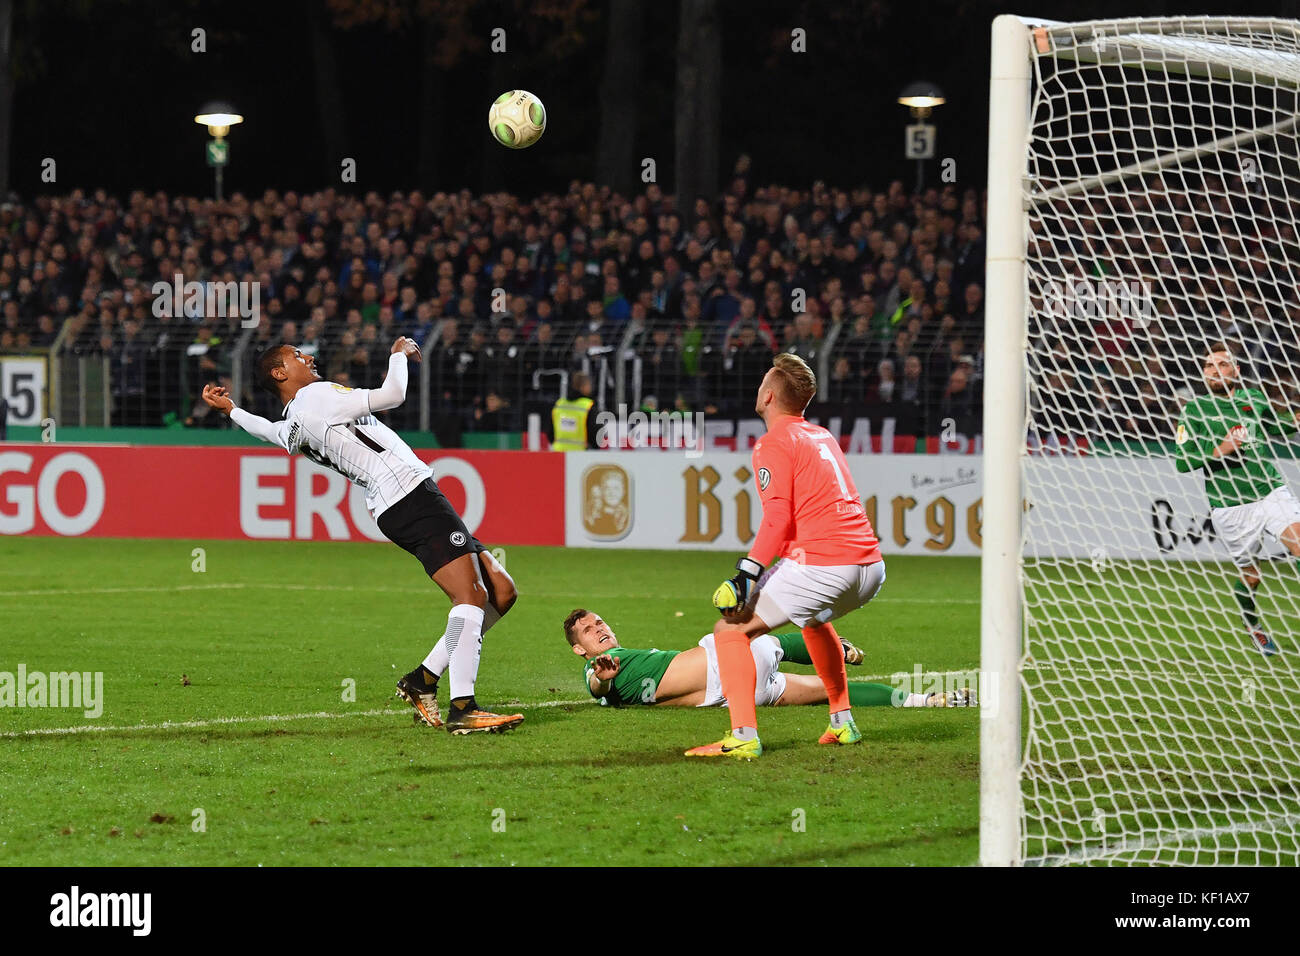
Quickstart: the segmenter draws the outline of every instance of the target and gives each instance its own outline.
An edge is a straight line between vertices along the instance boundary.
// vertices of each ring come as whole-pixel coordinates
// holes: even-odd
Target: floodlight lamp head
[[[213,101],[204,105],[194,118],[195,122],[207,127],[211,135],[218,139],[224,138],[229,132],[230,127],[243,122],[244,117],[236,112],[230,104],[219,101]]]
[[[916,81],[908,85],[899,95],[897,100],[900,104],[910,108],[913,116],[920,120],[929,116],[933,108],[944,104],[946,100],[942,90],[933,83],[926,81]]]

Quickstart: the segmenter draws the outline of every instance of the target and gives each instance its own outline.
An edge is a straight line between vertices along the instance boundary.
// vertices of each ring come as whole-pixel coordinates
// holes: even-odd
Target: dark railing
[[[677,328],[622,329],[615,342],[585,347],[573,328],[562,336],[518,342],[511,332],[451,336],[441,325],[425,332],[422,344],[424,367],[412,372],[405,404],[382,415],[390,425],[404,431],[431,431],[443,444],[456,445],[464,432],[517,432],[526,430],[533,413],[545,420],[578,371],[591,377],[596,409],[639,408],[701,412],[725,418],[752,418],[756,391],[775,354],[769,341],[747,333],[724,341],[721,332],[681,335]],[[235,322],[219,330],[149,324],[129,336],[98,337],[92,332],[67,330],[50,356],[57,366],[54,416],[59,423],[90,425],[227,427],[223,417],[211,413],[199,396],[204,383],[213,382],[228,386],[241,406],[274,420],[282,413],[276,400],[256,387],[255,359],[273,340],[261,329],[244,329]],[[816,404],[847,418],[894,419],[896,435],[937,435],[949,429],[969,437],[980,432],[982,406],[977,365],[959,343],[929,342],[924,349],[838,327],[824,339],[795,344],[793,349],[816,369],[821,384]],[[292,343],[315,357],[323,378],[353,387],[378,387],[387,369],[392,329]],[[951,387],[959,369],[965,388]]]

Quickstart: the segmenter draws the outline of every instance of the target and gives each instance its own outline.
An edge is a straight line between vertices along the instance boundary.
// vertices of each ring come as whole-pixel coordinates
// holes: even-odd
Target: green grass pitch
[[[563,640],[559,621],[576,605],[598,610],[626,646],[690,647],[713,626],[708,594],[731,567],[732,555],[509,547],[504,557],[521,595],[515,610],[486,637],[477,695],[484,706],[523,708],[527,721],[511,735],[458,737],[412,724],[410,707],[393,697],[393,682],[422,659],[441,632],[448,604],[409,555],[388,544],[196,542],[0,538],[0,672],[103,671],[105,711],[95,720],[71,709],[0,709],[0,865],[708,865],[973,864],[978,856],[978,713],[972,710],[858,708],[864,745],[836,750],[814,743],[827,723],[824,706],[761,710],[764,757],[752,763],[687,760],[681,751],[721,736],[727,718],[721,709],[603,708],[585,701],[580,665]],[[849,678],[978,667],[978,561],[972,558],[888,558],[888,580],[877,600],[839,625],[868,655]],[[202,547],[207,570],[195,572],[192,550]]]

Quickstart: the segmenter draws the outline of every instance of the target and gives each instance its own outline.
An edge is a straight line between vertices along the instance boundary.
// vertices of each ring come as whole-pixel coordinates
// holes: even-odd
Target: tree
[[[12,64],[11,59],[11,34],[13,14],[13,0],[0,0],[0,198],[8,195],[10,183],[11,137],[13,98]]]
[[[718,0],[681,0],[677,52],[675,163],[676,202],[679,210],[689,212],[697,195],[712,196],[719,186],[719,170],[722,62],[721,37]]]
[[[348,154],[346,113],[336,58],[330,33],[327,12],[324,7],[325,0],[304,0],[309,27],[316,94],[317,113],[326,147],[326,154],[323,172],[331,179],[336,176],[340,161]]]
[[[644,8],[640,0],[612,0],[607,31],[604,71],[600,99],[600,128],[596,162],[596,181],[626,195],[634,191],[637,185],[635,158],[636,135],[639,123],[639,105],[642,94],[640,87],[643,61]]]
[[[446,80],[445,73],[469,54],[481,50],[484,45],[482,38],[473,35],[469,20],[474,5],[473,0],[325,0],[332,14],[333,26],[345,30],[378,23],[391,32],[414,26],[417,32],[418,66],[416,117],[416,179],[419,187],[427,191],[436,189],[439,176],[438,150],[443,104],[442,90]],[[318,100],[321,104],[323,124],[327,122],[323,102],[331,97],[329,78],[321,78],[318,60]],[[332,84],[337,88],[338,82],[336,73]],[[327,143],[330,129],[326,126]]]

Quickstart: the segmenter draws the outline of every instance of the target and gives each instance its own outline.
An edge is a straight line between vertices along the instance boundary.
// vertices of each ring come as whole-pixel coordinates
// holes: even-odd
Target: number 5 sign
[[[920,123],[905,126],[905,159],[932,159],[935,154],[935,139],[936,127],[930,124]]]
[[[7,421],[9,425],[38,425],[45,416],[46,360],[38,358],[18,358],[0,357],[0,398],[8,404],[8,416]]]

